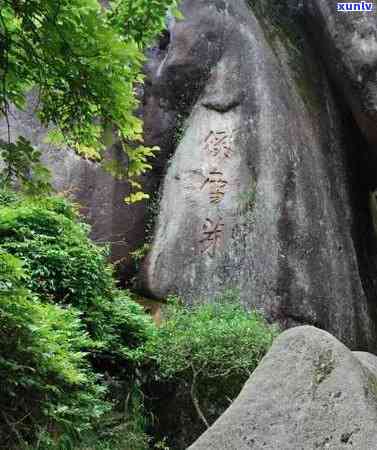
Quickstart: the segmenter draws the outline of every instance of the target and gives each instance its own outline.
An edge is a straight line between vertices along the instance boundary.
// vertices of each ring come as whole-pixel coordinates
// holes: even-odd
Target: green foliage
[[[97,247],[87,239],[87,226],[76,223],[64,215],[42,205],[24,202],[14,207],[4,207],[0,209],[0,229],[1,247],[11,253],[22,258],[25,262],[25,268],[30,276],[30,288],[44,298],[71,304],[80,308],[86,307],[111,284],[111,272],[104,259],[105,253],[104,249]]]
[[[6,189],[0,189],[0,206],[6,206],[12,204],[16,204],[19,200],[19,194],[12,190]]]
[[[27,276],[23,270],[21,260],[0,250],[0,374],[1,378],[0,395],[0,406],[2,418],[0,429],[0,447],[6,449],[20,447],[23,441],[35,438],[40,430],[48,428],[57,433],[65,430],[79,434],[90,428],[91,421],[97,418],[107,410],[108,406],[103,397],[104,387],[98,384],[98,376],[91,372],[85,354],[82,349],[90,345],[90,338],[83,328],[77,311],[71,308],[65,309],[49,304],[44,304],[25,287]]]
[[[113,25],[118,29],[120,33],[125,33],[127,39],[131,39],[135,41],[140,45],[144,47],[151,43],[155,36],[163,30],[165,26],[165,19],[167,7],[169,6],[171,14],[181,18],[181,16],[177,8],[177,1],[155,0],[152,2],[149,0],[113,0],[112,5],[111,20]]]
[[[129,354],[129,346],[137,346],[142,337],[138,333],[146,327],[146,322],[135,324],[129,323],[133,317],[143,318],[141,307],[130,301],[129,294],[116,290],[111,266],[106,262],[107,248],[95,245],[88,237],[89,227],[75,220],[76,216],[74,208],[63,198],[53,197],[48,199],[20,201],[12,206],[0,206],[0,248],[23,260],[25,270],[28,275],[27,287],[45,301],[73,306],[82,312],[82,317],[92,337],[98,341],[98,349],[113,350],[115,354],[121,357]],[[127,322],[127,330],[133,330],[127,334],[121,327]],[[132,339],[136,342],[131,342],[131,333],[135,333]],[[126,347],[120,343],[127,342]]]
[[[28,141],[22,137],[19,137],[16,143],[7,142],[0,140],[0,157],[4,163],[4,167],[0,172],[0,186],[7,188],[11,188],[15,180],[19,182],[21,190],[30,195],[36,194],[47,193],[51,191],[50,176],[49,170],[41,164],[40,159],[41,153],[32,147]]]
[[[142,142],[142,121],[133,113],[138,105],[135,93],[135,84],[143,82],[141,73],[145,58],[142,50],[165,28],[165,17],[168,10],[176,13],[176,0],[112,0],[105,9],[98,0],[0,0],[0,112],[7,120],[11,103],[22,109],[26,104],[25,94],[35,86],[38,93],[38,116],[44,125],[54,124],[56,128],[51,135],[52,142],[63,142],[88,158],[101,160],[108,136],[114,134],[121,144],[129,159],[128,177],[133,178],[149,169],[147,158],[154,154],[154,149],[129,144]],[[21,154],[26,163],[30,154],[30,144],[24,140],[12,145],[9,140],[2,147],[6,154],[12,150]]]
[[[95,246],[88,238],[88,227],[80,222],[74,207],[63,198],[53,197],[40,199],[23,197],[2,191],[0,197],[0,367],[4,392],[0,397],[0,409],[5,419],[5,425],[0,425],[0,440],[8,450],[15,443],[21,449],[20,441],[29,441],[32,449],[38,439],[37,449],[78,449],[81,443],[93,441],[113,443],[111,448],[123,448],[127,439],[146,440],[140,426],[136,427],[134,417],[129,417],[139,391],[135,383],[136,371],[143,356],[141,347],[153,332],[154,326],[149,317],[145,315],[141,307],[132,301],[128,292],[116,290],[110,266],[106,263],[106,249]],[[119,431],[109,432],[109,425]],[[94,429],[99,430],[93,438]],[[134,450],[143,449],[135,445]]]
[[[47,432],[42,433],[42,438],[35,444],[22,446],[22,450],[148,450],[150,439],[144,430],[145,426],[144,411],[142,408],[133,405],[132,412],[132,416],[125,420],[118,420],[118,414],[103,415],[97,424],[96,429],[83,435],[81,439],[77,440],[74,435],[67,433],[60,437],[57,441],[53,441],[50,434]]]
[[[185,308],[174,302],[168,309],[166,321],[159,329],[156,335],[147,344],[147,354],[157,362],[161,377],[168,379],[177,376],[191,378],[194,372],[204,378],[222,378],[231,372],[246,376],[254,369],[271,344],[276,331],[269,327],[258,313],[245,311],[238,301],[230,302],[224,302],[220,296],[210,304]]]
[[[229,405],[229,400],[236,397],[245,382],[269,348],[278,330],[268,325],[257,312],[246,312],[242,306],[236,293],[226,292],[208,304],[189,307],[180,306],[176,299],[169,307],[166,320],[146,345],[146,356],[152,359],[155,363],[154,379],[175,386],[176,397],[186,397],[190,399],[196,415],[196,419],[185,419],[192,434],[186,439],[185,446],[189,445],[203,430],[203,426],[208,427]],[[198,427],[198,420],[203,423]]]
[[[146,256],[151,249],[151,244],[149,243],[144,243],[144,244],[130,253],[130,255],[138,270],[141,262]]]

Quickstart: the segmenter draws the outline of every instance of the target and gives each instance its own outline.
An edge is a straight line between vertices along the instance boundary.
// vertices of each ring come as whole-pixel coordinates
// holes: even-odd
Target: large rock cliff
[[[258,307],[269,319],[287,327],[309,323],[327,330],[353,348],[376,348],[377,200],[373,195],[374,227],[369,210],[370,193],[376,189],[375,118],[375,68],[376,16],[365,13],[338,15],[335,1],[309,0],[302,6],[300,1],[244,0],[182,0],[183,20],[168,19],[168,30],[148,53],[147,74],[140,114],[144,117],[146,143],[162,147],[152,172],[144,178],[146,192],[161,196],[152,246],[139,275],[139,289],[158,300],[172,294],[180,294],[186,302],[205,301],[229,288],[239,290],[241,301],[249,308]],[[24,135],[44,150],[44,159],[52,170],[57,191],[70,191],[81,205],[93,228],[92,236],[97,242],[112,242],[112,259],[124,261],[124,278],[131,279],[133,265],[129,253],[144,243],[149,204],[127,205],[122,201],[129,192],[128,183],[115,181],[94,163],[82,160],[70,152],[57,152],[44,142],[45,132],[34,118],[32,104],[28,112],[12,114],[12,133]],[[115,146],[108,152],[119,159],[123,157]],[[0,137],[7,131],[2,125]]]
[[[245,0],[189,0],[181,4],[185,20],[171,23],[163,57],[156,63],[153,84],[163,104],[173,105],[188,115],[179,132],[181,139],[169,163],[163,185],[161,204],[151,252],[145,262],[141,278],[145,290],[159,299],[177,292],[190,302],[200,298],[204,299],[229,288],[239,289],[243,304],[263,310],[268,317],[287,327],[304,323],[314,324],[329,331],[352,347],[372,347],[376,337],[371,318],[374,313],[374,247],[371,223],[367,211],[369,184],[360,185],[356,168],[358,147],[362,141],[357,129],[337,101],[319,59],[303,33],[299,37],[287,35],[283,26],[256,15]]]

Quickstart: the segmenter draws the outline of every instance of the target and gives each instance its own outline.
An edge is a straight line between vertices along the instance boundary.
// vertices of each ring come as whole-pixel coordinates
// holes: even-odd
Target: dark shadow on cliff
[[[372,192],[377,189],[377,155],[368,150],[368,144],[363,136],[354,119],[350,110],[345,104],[341,95],[334,86],[335,96],[342,112],[342,118],[344,125],[344,129],[348,131],[344,139],[346,145],[348,169],[349,190],[352,203],[353,215],[353,224],[352,235],[357,255],[360,278],[368,303],[368,312],[373,322],[376,331],[377,325],[377,234],[374,229],[370,205],[370,197]],[[362,324],[359,324],[360,332],[360,342],[362,342]],[[368,348],[366,342],[364,346],[360,345],[360,350]],[[374,348],[369,350],[377,351],[377,342]],[[355,302],[359,300],[355,297]]]

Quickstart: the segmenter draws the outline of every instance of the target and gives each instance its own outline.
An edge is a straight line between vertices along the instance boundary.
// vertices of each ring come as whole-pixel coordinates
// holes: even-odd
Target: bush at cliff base
[[[151,407],[160,423],[155,423],[155,432],[166,437],[172,448],[186,448],[212,423],[223,413],[240,391],[246,381],[270,347],[274,338],[278,333],[278,329],[268,324],[258,312],[245,310],[240,303],[239,294],[235,291],[226,291],[221,295],[212,299],[210,303],[183,307],[178,299],[171,299],[171,303],[166,313],[166,321],[146,344],[146,354],[154,363],[151,378],[151,390],[156,400]],[[169,406],[174,409],[175,413],[169,410]]]
[[[111,431],[110,427],[125,439],[138,441],[133,448],[140,449],[140,441],[147,441],[141,433],[138,437],[130,407],[134,401],[128,401],[127,415],[118,414],[134,389],[135,372],[141,354],[140,347],[152,332],[154,326],[137,304],[132,302],[128,293],[117,290],[113,281],[111,268],[106,261],[106,249],[94,245],[88,237],[89,228],[81,222],[73,206],[62,198],[25,199],[9,192],[0,192],[0,401],[0,448],[75,449],[96,430],[96,442],[103,436],[110,446],[97,448],[117,448],[117,439]]]

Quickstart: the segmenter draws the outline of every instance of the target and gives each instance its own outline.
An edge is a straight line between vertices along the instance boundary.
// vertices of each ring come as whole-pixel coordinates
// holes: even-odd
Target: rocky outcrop
[[[263,310],[269,319],[278,321],[285,327],[306,323],[326,329],[354,348],[372,347],[376,341],[373,323],[375,286],[371,280],[376,272],[373,260],[367,254],[376,244],[359,244],[359,226],[362,222],[364,237],[372,234],[372,223],[367,217],[368,192],[363,192],[357,202],[358,211],[353,206],[354,179],[349,160],[356,147],[349,123],[345,126],[325,74],[305,39],[297,47],[281,28],[258,21],[245,0],[186,0],[181,4],[185,20],[171,23],[163,57],[155,65],[153,83],[155,94],[163,102],[190,113],[179,132],[180,141],[167,169],[153,245],[140,277],[144,290],[160,299],[171,293],[181,294],[188,302],[198,298],[208,298],[228,288],[239,289],[243,304]]]
[[[116,263],[121,279],[125,281],[129,280],[135,271],[130,252],[144,244],[146,232],[146,223],[148,219],[148,204],[144,202],[128,205],[123,201],[131,192],[129,182],[116,180],[96,163],[82,158],[68,149],[60,149],[47,143],[47,129],[40,124],[35,115],[36,98],[30,94],[28,108],[24,111],[20,111],[13,108],[10,115],[10,128],[12,140],[21,135],[28,139],[33,145],[42,151],[42,160],[51,171],[53,186],[57,192],[64,193],[80,205],[81,212],[91,226],[91,238],[96,242],[110,245],[111,251],[111,260]],[[154,100],[153,94],[146,86],[145,93],[139,93],[145,98],[143,103],[146,129],[145,138],[147,145],[161,145],[165,152],[169,150],[171,132],[164,132],[172,114],[163,110]],[[155,168],[142,179],[145,192],[152,194],[157,190],[160,183],[161,172],[167,157],[162,151],[153,162]],[[127,159],[119,146],[115,145],[108,149],[106,157],[117,160],[121,165],[127,166]],[[7,126],[4,120],[0,124],[0,138],[7,139]],[[161,131],[156,135],[153,131],[157,129]],[[151,130],[150,123],[154,125]]]
[[[295,328],[284,333],[279,337],[253,374],[238,397],[231,406],[199,440],[191,446],[189,450],[245,450],[249,449],[288,450],[330,449],[337,450],[352,448],[370,450],[376,448],[377,432],[377,357],[371,354],[353,353],[328,333],[312,327],[305,326]]]
[[[371,146],[375,157],[377,157],[377,27],[377,14],[375,4],[368,2],[363,2],[373,6],[373,10],[366,12],[347,12],[337,11],[338,0],[305,0],[304,5],[308,25],[312,31],[313,38],[317,43],[321,51],[321,55],[326,62],[328,68],[338,88],[343,94],[352,110],[358,124]]]

